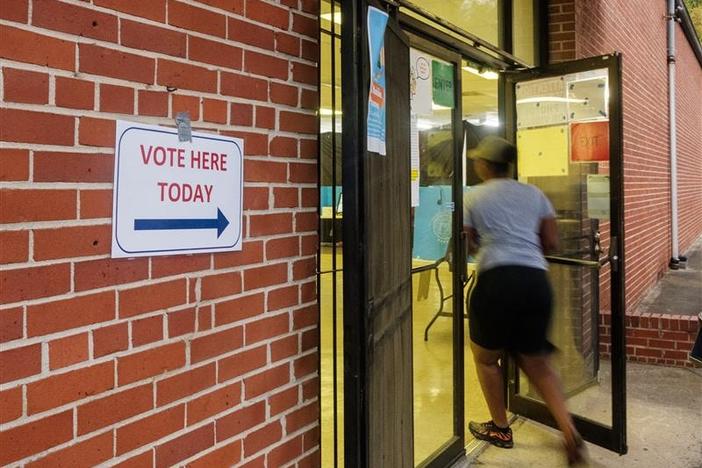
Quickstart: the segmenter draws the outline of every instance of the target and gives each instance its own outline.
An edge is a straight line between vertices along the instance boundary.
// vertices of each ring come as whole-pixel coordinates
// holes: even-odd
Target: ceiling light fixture
[[[335,24],[341,25],[341,12],[336,12],[333,14],[334,22]],[[320,15],[321,18],[327,21],[331,21],[332,19],[332,13],[324,13]]]

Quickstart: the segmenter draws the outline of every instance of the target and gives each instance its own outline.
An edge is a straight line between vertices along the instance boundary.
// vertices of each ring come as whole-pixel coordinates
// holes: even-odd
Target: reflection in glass
[[[554,292],[554,312],[550,339],[558,348],[554,363],[561,376],[568,401],[573,413],[609,426],[612,424],[611,377],[609,361],[600,356],[601,342],[607,339],[607,335],[600,336],[601,315],[610,310],[610,271],[608,263],[598,268],[599,261],[609,249],[609,152],[607,114],[608,96],[607,69],[519,83],[517,90],[517,131],[519,179],[538,186],[550,199],[556,211],[560,238],[558,257],[585,262],[580,264],[549,264],[549,272]],[[538,398],[525,377],[521,375],[519,393],[530,398]]]
[[[498,0],[411,0],[410,2],[422,9],[440,18],[446,22],[450,23],[494,45],[498,45]],[[409,10],[402,10],[410,14]],[[420,20],[427,21],[423,18],[419,17]]]
[[[534,10],[534,0],[512,0],[513,10],[512,22],[513,44],[513,55],[530,65],[535,65]]]

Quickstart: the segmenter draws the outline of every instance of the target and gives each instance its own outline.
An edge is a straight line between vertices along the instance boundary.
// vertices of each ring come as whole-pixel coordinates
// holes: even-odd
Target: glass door
[[[560,238],[560,251],[549,257],[549,272],[554,292],[554,313],[550,339],[558,348],[554,362],[561,376],[569,407],[574,416],[578,429],[586,440],[621,453],[626,453],[623,249],[620,59],[619,55],[607,55],[508,75],[506,82],[506,133],[518,147],[517,174],[520,181],[536,185],[549,197],[556,211]],[[546,424],[553,425],[553,420],[527,378],[514,370],[508,383],[509,410]]]
[[[463,129],[461,118],[461,57],[418,35],[409,35],[410,40],[411,166],[412,284],[412,327],[414,450],[415,466],[446,466],[463,452],[463,303],[461,269],[458,265],[460,244],[461,213],[456,208],[461,189]]]

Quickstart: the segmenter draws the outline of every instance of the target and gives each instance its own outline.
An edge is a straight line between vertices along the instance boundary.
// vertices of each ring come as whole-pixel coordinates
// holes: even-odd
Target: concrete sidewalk
[[[628,454],[622,456],[588,443],[591,467],[702,468],[702,371],[627,363]],[[516,446],[510,450],[501,449],[487,445],[478,456],[460,462],[454,468],[476,466],[488,468],[497,467],[514,467],[545,468],[566,466],[566,460],[561,448],[560,435],[557,431],[521,418],[513,426]]]

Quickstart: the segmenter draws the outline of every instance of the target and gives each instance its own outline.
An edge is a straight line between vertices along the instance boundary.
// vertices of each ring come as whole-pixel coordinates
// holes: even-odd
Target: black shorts
[[[546,339],[551,318],[552,300],[552,292],[546,271],[540,269],[520,266],[501,266],[479,273],[476,285],[469,299],[469,321],[470,339],[479,346],[492,350],[506,350],[511,353],[528,354],[548,353],[556,348]]]

